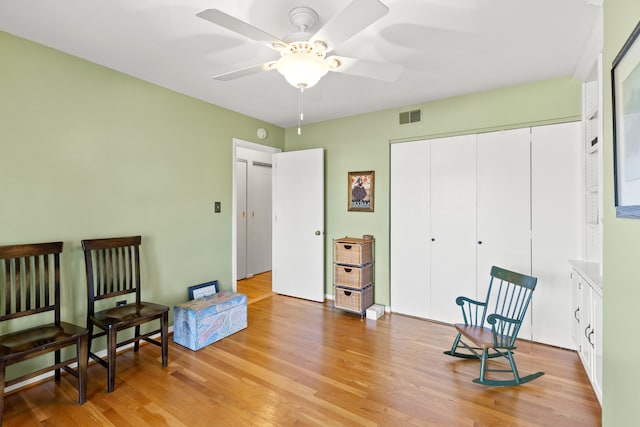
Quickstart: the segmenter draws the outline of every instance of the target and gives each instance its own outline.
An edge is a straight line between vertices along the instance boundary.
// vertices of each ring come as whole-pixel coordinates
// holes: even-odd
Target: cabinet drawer
[[[334,257],[334,262],[343,264],[360,265],[369,264],[372,260],[372,252],[373,240],[368,240],[353,238],[344,238],[335,240]]]
[[[335,308],[346,310],[359,313],[363,312],[373,304],[373,286],[370,285],[361,290],[357,290],[338,287],[334,287],[334,304]]]
[[[371,263],[362,267],[358,267],[347,265],[334,264],[334,285],[360,289],[372,283],[373,275],[373,267]]]

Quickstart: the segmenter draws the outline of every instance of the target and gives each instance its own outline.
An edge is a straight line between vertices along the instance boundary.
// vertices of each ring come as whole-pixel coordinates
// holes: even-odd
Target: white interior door
[[[470,135],[430,140],[431,178],[431,248],[430,307],[432,319],[449,323],[461,322],[460,308],[454,302],[458,296],[476,297],[476,136]]]
[[[429,171],[429,140],[391,144],[391,172],[390,195],[391,217],[390,250],[391,308],[393,312],[430,319],[429,300],[429,274],[430,258],[429,247],[430,235],[429,206],[430,194]]]
[[[272,288],[274,292],[281,294],[320,302],[324,301],[324,154],[322,149],[305,150],[279,153],[273,155],[273,249]]]
[[[247,217],[246,213],[247,207],[247,161],[240,160],[236,162],[236,238],[237,270],[237,279],[242,279],[247,277],[247,259],[246,255],[247,251]]]

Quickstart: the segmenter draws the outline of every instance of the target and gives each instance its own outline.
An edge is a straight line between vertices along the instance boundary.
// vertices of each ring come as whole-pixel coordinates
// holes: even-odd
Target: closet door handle
[[[482,244],[482,241],[479,241],[477,242],[479,246],[480,245]]]

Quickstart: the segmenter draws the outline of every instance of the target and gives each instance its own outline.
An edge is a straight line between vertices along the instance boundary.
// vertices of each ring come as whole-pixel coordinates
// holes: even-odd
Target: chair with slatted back
[[[86,277],[88,302],[87,319],[87,328],[90,332],[89,345],[89,356],[107,369],[108,392],[112,392],[115,386],[116,352],[119,347],[134,343],[134,352],[138,352],[140,340],[148,342],[161,347],[162,367],[166,367],[168,360],[168,318],[169,306],[141,301],[140,258],[141,236],[83,240],[82,245],[85,257]],[[105,335],[107,339],[107,355],[106,360],[91,352],[92,339]],[[134,327],[134,337],[118,342],[117,336],[118,332]],[[142,334],[140,328],[144,323],[159,321],[159,328]],[[96,301],[111,300],[101,304],[111,304],[115,305],[96,312]],[[129,294],[134,294],[135,301],[120,305],[117,299],[121,299]],[[151,337],[160,333],[160,340]],[[98,332],[94,333],[94,327],[98,328]]]
[[[516,340],[537,282],[537,278],[514,272],[493,266],[491,270],[489,287],[485,301],[477,301],[461,296],[456,299],[456,304],[461,307],[464,323],[454,325],[458,332],[451,349],[444,353],[455,357],[481,359],[480,376],[472,382],[493,386],[509,386],[523,384],[543,375],[543,371],[522,377],[518,373],[513,353],[516,348]],[[488,368],[487,360],[503,356],[509,363],[509,369]],[[485,374],[489,372],[511,373],[508,379],[488,379]]]
[[[2,388],[0,395],[0,425],[4,406],[4,387],[12,385],[51,371],[55,371],[55,381],[60,382],[62,368],[77,378],[78,402],[82,405],[86,400],[86,381],[88,345],[88,329],[61,321],[60,298],[60,256],[63,246],[62,242],[47,243],[0,246],[0,321],[7,330],[13,330],[16,323],[24,324],[26,317],[30,317],[29,323],[34,326],[26,329],[22,327],[14,331],[0,336],[0,384]],[[6,367],[50,352],[54,352],[54,364],[32,371],[5,382]],[[75,346],[75,357],[61,362],[61,349]],[[53,323],[42,324],[52,317]]]

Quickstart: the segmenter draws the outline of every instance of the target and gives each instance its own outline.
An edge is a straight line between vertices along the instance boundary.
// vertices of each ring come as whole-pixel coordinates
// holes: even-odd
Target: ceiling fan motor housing
[[[318,20],[318,15],[313,9],[306,7],[296,7],[289,12],[289,18],[294,27],[301,32],[306,32],[315,26]]]

